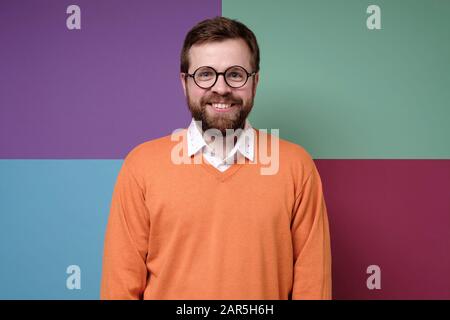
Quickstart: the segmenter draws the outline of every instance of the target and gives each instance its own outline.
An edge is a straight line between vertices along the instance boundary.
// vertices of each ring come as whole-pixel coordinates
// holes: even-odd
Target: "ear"
[[[254,79],[253,94],[253,96],[255,96],[257,87],[259,80],[259,71],[255,74]]]
[[[184,95],[187,96],[186,91],[186,75],[184,73],[180,73],[180,79],[182,84]]]

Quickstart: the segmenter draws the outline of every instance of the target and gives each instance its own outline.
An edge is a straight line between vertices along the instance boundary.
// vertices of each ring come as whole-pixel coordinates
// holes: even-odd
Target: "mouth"
[[[228,103],[207,103],[207,107],[208,106],[213,109],[217,112],[227,112],[234,109],[234,108],[236,104]]]

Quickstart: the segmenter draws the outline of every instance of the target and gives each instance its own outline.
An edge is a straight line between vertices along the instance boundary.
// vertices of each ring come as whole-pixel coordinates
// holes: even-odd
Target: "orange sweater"
[[[171,159],[172,148],[181,142],[171,141],[170,135],[140,144],[127,155],[118,176],[113,194],[104,245],[103,265],[100,298],[105,299],[238,299],[331,299],[331,258],[328,220],[320,177],[311,156],[300,146],[279,138],[279,171],[273,175],[261,175],[258,160],[258,142],[264,133],[270,146],[271,135],[255,129],[255,163],[238,163],[222,173],[204,161],[200,164],[174,164]],[[184,129],[182,143],[186,146]]]

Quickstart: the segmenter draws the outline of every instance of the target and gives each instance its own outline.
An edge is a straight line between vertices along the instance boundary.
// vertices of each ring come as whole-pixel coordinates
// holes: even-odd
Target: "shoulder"
[[[291,169],[303,171],[309,173],[313,170],[315,166],[314,161],[310,153],[301,145],[285,139],[279,138],[278,133],[274,134],[270,133],[266,130],[255,129],[257,133],[259,147],[262,145],[267,145],[269,150],[267,152],[276,151],[276,145],[278,142],[278,151],[279,155],[280,167],[283,166],[287,167]]]
[[[124,163],[137,169],[142,168],[148,169],[154,166],[160,165],[170,159],[171,149],[180,141],[180,137],[186,133],[186,129],[181,129],[173,133],[154,139],[143,142],[132,148],[124,158]]]
[[[305,183],[311,175],[315,175],[317,171],[314,161],[310,153],[301,145],[288,140],[279,138],[277,132],[274,134],[266,132],[263,130],[257,130],[258,142],[257,150],[259,150],[257,156],[260,160],[264,158],[266,160],[261,162],[261,165],[269,159],[270,159],[271,166],[274,162],[277,169],[272,171],[276,173],[274,177],[276,179],[282,179],[292,184],[294,194],[298,195]],[[266,150],[264,144],[268,146]]]

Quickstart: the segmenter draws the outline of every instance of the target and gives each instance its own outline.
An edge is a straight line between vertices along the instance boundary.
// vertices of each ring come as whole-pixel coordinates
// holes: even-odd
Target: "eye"
[[[213,78],[214,76],[214,72],[210,70],[201,70],[197,72],[196,77],[199,80],[209,80]]]
[[[227,78],[233,81],[242,81],[244,78],[244,74],[239,70],[232,70],[227,73]]]

